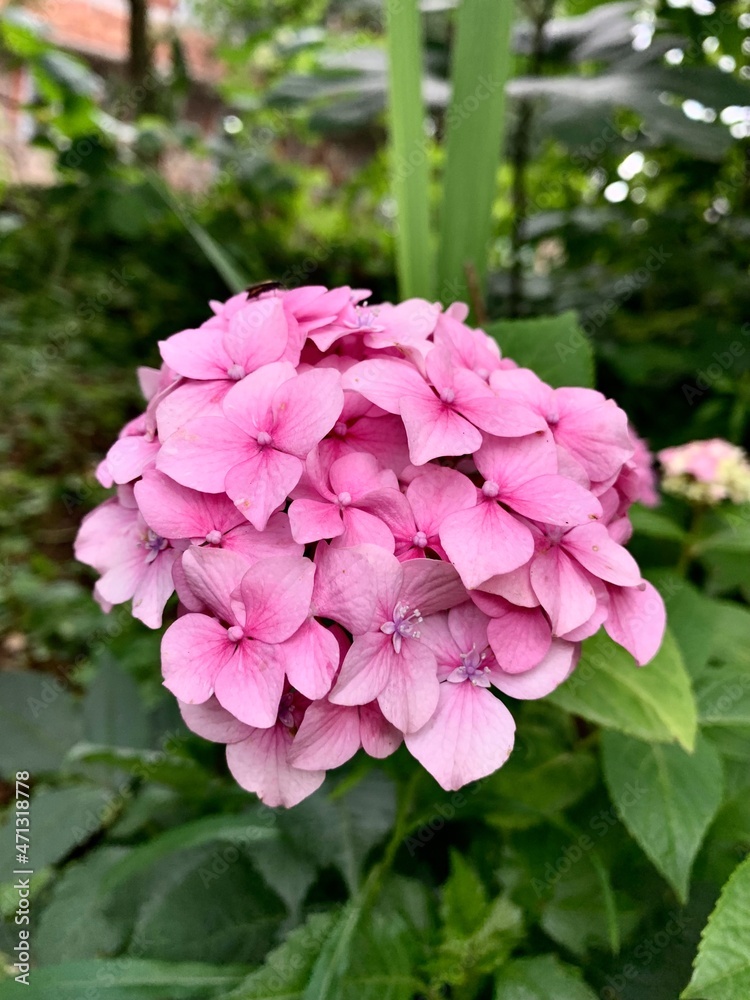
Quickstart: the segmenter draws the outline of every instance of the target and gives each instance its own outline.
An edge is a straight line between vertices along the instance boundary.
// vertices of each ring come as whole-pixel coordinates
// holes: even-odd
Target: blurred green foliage
[[[225,113],[216,134],[205,135],[185,119],[185,63],[157,82],[159,114],[134,121],[127,88],[52,47],[27,15],[12,7],[0,17],[2,62],[26,68],[33,80],[34,141],[53,160],[53,182],[43,187],[4,184],[0,221],[0,527],[0,763],[2,803],[11,803],[16,770],[33,773],[33,999],[82,1000],[328,999],[673,1000],[687,984],[701,929],[724,884],[750,847],[748,795],[750,752],[750,510],[718,510],[696,525],[676,500],[635,514],[634,552],[666,598],[673,635],[649,677],[598,638],[586,650],[593,679],[583,692],[567,686],[546,702],[514,705],[520,740],[506,768],[460,793],[444,794],[403,751],[379,766],[354,761],[332,777],[323,790],[288,813],[260,806],[229,779],[220,750],[188,733],[159,683],[158,640],[121,608],[104,617],[90,598],[90,575],[72,561],[72,542],[81,516],[103,497],[92,471],[124,421],[141,409],[132,369],[158,361],[157,340],[201,320],[227,289],[194,234],[205,233],[247,279],[367,286],[377,298],[394,297],[394,216],[384,144],[387,81],[382,9],[368,0],[276,4],[203,0],[196,6],[222,42]],[[599,386],[627,408],[640,432],[658,446],[716,434],[746,444],[750,400],[750,83],[745,72],[750,16],[741,0],[677,3],[528,2],[519,12],[505,147],[493,210],[487,309],[499,340],[555,382],[590,382],[595,359]],[[424,3],[426,140],[433,214],[438,214],[454,4]],[[688,996],[727,1000],[748,996],[746,964],[722,985],[715,976],[733,936],[750,937],[741,916],[723,906],[711,920]],[[208,171],[198,193],[162,193],[152,174],[174,154],[188,151]],[[16,900],[8,867],[0,875],[0,907],[11,922],[0,933],[0,951],[11,961]],[[628,692],[612,704],[595,695],[626,675]],[[747,888],[747,862],[724,890],[731,901]],[[0,829],[3,857],[11,856],[8,823]],[[559,340],[576,345],[569,357],[553,353]],[[18,986],[0,981],[2,998]]]

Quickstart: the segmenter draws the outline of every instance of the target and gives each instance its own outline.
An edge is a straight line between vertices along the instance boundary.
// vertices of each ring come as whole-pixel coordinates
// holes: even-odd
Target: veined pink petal
[[[325,770],[308,771],[296,768],[289,763],[289,754],[292,744],[292,735],[284,726],[276,725],[266,729],[256,729],[243,741],[227,746],[227,763],[232,774],[242,787],[257,794],[267,806],[291,808],[314,792],[322,783],[325,777]]]
[[[329,697],[332,703],[342,705],[363,705],[375,700],[381,693],[387,682],[397,655],[393,648],[391,637],[376,630],[356,637],[343,662],[340,675]]]
[[[398,480],[392,469],[382,468],[375,456],[366,452],[359,452],[347,455],[333,462],[330,467],[330,484],[332,492],[337,495],[343,492],[348,492],[354,502],[375,491],[388,490],[398,490]]]
[[[344,526],[340,508],[331,503],[305,499],[296,499],[289,507],[289,518],[293,536],[297,542],[305,544],[323,539],[331,539],[344,533]]]
[[[547,654],[539,664],[523,673],[511,674],[495,669],[491,672],[492,683],[504,693],[519,700],[531,700],[544,697],[561,684],[571,673],[575,665],[579,648],[574,644],[558,639],[554,639]]]
[[[479,687],[467,681],[458,684],[446,683],[440,684],[439,701],[435,713],[423,728],[416,732],[406,734],[405,743],[410,752],[433,776],[446,791],[453,791],[496,770],[504,764],[510,754],[514,744],[515,724],[511,715],[499,699],[488,689]]]
[[[245,557],[254,563],[260,559],[281,555],[290,556],[303,556],[304,546],[292,538],[288,515],[278,512],[270,517],[265,529],[261,532],[242,519],[243,523],[223,536],[221,546]]]
[[[627,587],[637,586],[642,578],[637,564],[628,551],[611,539],[606,527],[601,524],[582,524],[563,535],[561,543],[567,551],[575,557],[579,563],[595,576],[610,583]]]
[[[557,457],[555,445],[551,433],[531,435],[519,438],[504,438],[485,436],[484,443],[474,456],[477,467],[484,479],[498,484],[501,498],[514,493],[519,486],[538,476],[557,473]]]
[[[187,614],[172,624],[163,636],[161,647],[161,659],[164,684],[179,700],[190,704],[203,703],[213,694],[216,677],[234,655],[235,647],[228,637],[227,632],[215,619],[203,614]]]
[[[168,395],[158,402],[155,415],[159,439],[164,441],[195,417],[223,417],[223,401],[234,383],[228,380],[184,382]]]
[[[458,571],[465,586],[470,589],[478,587],[495,575],[508,573],[528,562],[534,552],[534,542],[530,530],[516,518],[494,502],[480,502],[477,506],[469,510],[450,515],[443,521],[440,530],[440,541],[453,564]]]
[[[586,523],[592,519],[600,517],[602,512],[600,503],[591,492],[569,479],[558,475],[543,475],[515,486],[512,491],[502,494],[502,500],[523,516],[549,524],[566,526]]]
[[[313,702],[307,709],[301,725],[294,739],[290,754],[290,760],[294,766],[306,770],[326,770],[339,767],[353,756],[360,747],[360,728],[359,711],[357,707],[335,705],[325,700]]]
[[[459,456],[475,452],[482,444],[482,434],[470,423],[431,392],[426,396],[416,396],[404,397],[401,401],[401,413],[408,439],[411,461],[416,465],[422,465],[434,458],[448,456]]]
[[[229,499],[223,494],[207,494],[182,486],[156,470],[150,470],[135,486],[135,496],[140,510],[150,528],[162,537],[171,539],[194,538],[203,541],[209,532],[217,530],[222,533],[242,523],[244,519]]]
[[[288,336],[288,328],[281,300],[276,298],[266,298],[250,301],[231,317],[228,330],[223,337],[223,345],[232,362],[238,364],[248,373],[280,358],[286,348]]]
[[[237,507],[258,531],[263,531],[273,513],[282,505],[302,474],[303,464],[300,459],[269,447],[263,447],[228,471],[225,477],[225,489]]]
[[[172,567],[179,554],[175,549],[165,549],[158,554],[152,563],[148,564],[147,570],[139,580],[132,598],[132,615],[150,628],[157,629],[161,627],[163,611],[167,601],[174,591],[174,585],[172,575]]]
[[[418,640],[408,639],[403,642],[400,653],[391,657],[391,664],[385,684],[377,698],[378,704],[385,718],[401,732],[410,733],[420,729],[431,717],[438,703],[440,685],[437,679],[437,664],[433,653]]]
[[[344,399],[340,375],[335,370],[319,368],[308,371],[281,385],[273,396],[274,425],[271,431],[274,447],[303,459],[325,436],[334,426],[343,409]]]
[[[157,468],[182,485],[208,493],[220,493],[224,491],[227,473],[235,466],[258,455],[259,450],[256,442],[230,421],[221,417],[208,417],[191,420],[164,442],[157,456]]]
[[[354,635],[361,635],[369,629],[375,612],[376,600],[375,584],[368,563],[360,549],[334,549],[322,543],[317,546],[315,557],[316,570],[313,594],[313,611],[318,616],[335,620]]]
[[[226,417],[255,439],[260,431],[271,432],[273,424],[273,404],[276,392],[286,383],[297,378],[296,369],[289,361],[278,361],[270,363],[251,373],[235,384],[224,399],[223,408]]]
[[[279,643],[291,637],[307,618],[310,609],[315,571],[315,565],[308,559],[285,556],[258,561],[245,575],[240,585],[240,590],[247,614],[245,628],[247,635],[267,643]]]
[[[607,632],[613,640],[628,650],[640,666],[644,665],[656,655],[663,639],[666,621],[664,603],[658,591],[647,580],[637,587],[608,587],[610,603],[609,614],[604,624]]]
[[[221,619],[232,624],[244,625],[244,618],[238,621],[231,599],[251,564],[246,558],[234,552],[220,548],[191,546],[182,556],[182,570],[188,585],[195,596]]]
[[[337,640],[331,631],[310,617],[302,625],[291,637],[277,647],[284,666],[289,683],[304,696],[314,701],[325,697],[330,690],[340,661],[340,652]]]
[[[550,617],[554,635],[564,635],[581,625],[591,617],[596,607],[596,593],[584,570],[578,568],[577,563],[558,546],[553,546],[545,552],[538,552],[533,561],[530,573],[531,583],[542,606]]]
[[[360,737],[363,748],[369,756],[379,759],[384,759],[394,752],[402,742],[403,734],[386,720],[376,702],[359,706],[360,730]]]
[[[140,476],[144,470],[153,464],[160,449],[160,444],[158,440],[149,438],[143,435],[134,435],[120,438],[109,450],[106,457],[107,466],[115,484],[124,484],[132,481]]]
[[[205,739],[215,742],[227,744],[244,739],[250,734],[251,728],[237,719],[222,707],[213,696],[201,704],[192,704],[178,701],[179,710],[188,728]]]
[[[540,602],[533,590],[530,578],[531,560],[517,569],[506,574],[500,574],[493,577],[483,583],[477,593],[487,593],[502,597],[512,603],[521,607],[529,608],[538,607]]]
[[[343,534],[333,540],[334,547],[345,546],[353,547],[363,544],[371,544],[384,549],[389,553],[393,553],[395,549],[395,540],[391,531],[382,519],[366,511],[349,506],[343,513]]]
[[[426,617],[464,602],[468,596],[455,568],[446,562],[430,559],[410,562],[403,564],[403,582],[400,598],[412,608],[419,608],[421,615]]]
[[[467,477],[452,469],[436,466],[427,468],[411,482],[406,491],[406,497],[412,508],[414,519],[419,528],[429,536],[436,536],[443,521],[448,515],[475,506],[477,493],[473,483]]]
[[[200,328],[186,330],[171,336],[166,340],[159,342],[160,353],[164,361],[173,371],[182,376],[200,380],[227,379],[227,370],[232,362],[223,345],[221,331],[212,329]]]
[[[555,438],[582,464],[593,481],[602,481],[615,474],[624,462],[632,456],[634,450],[628,427],[627,416],[612,400],[607,400],[599,393],[594,390],[570,387],[556,390],[555,399],[559,409],[559,420],[554,428]]]
[[[379,358],[358,363],[348,370],[342,378],[343,388],[349,390],[354,390],[389,413],[397,414],[402,412],[401,405],[406,398],[418,398],[425,399],[435,396],[422,377],[412,364],[393,358]]]
[[[235,644],[234,656],[221,668],[214,681],[214,692],[219,703],[241,721],[253,727],[267,728],[275,725],[284,683],[284,668],[275,646],[253,640],[241,639]]]
[[[518,608],[500,598],[489,598],[498,602],[493,609],[492,617],[487,630],[489,642],[500,667],[504,672],[513,674],[525,672],[538,664],[548,652],[551,642],[551,628],[540,608]],[[483,605],[479,592],[473,592],[472,596],[482,608]],[[490,613],[485,601],[484,608]]]

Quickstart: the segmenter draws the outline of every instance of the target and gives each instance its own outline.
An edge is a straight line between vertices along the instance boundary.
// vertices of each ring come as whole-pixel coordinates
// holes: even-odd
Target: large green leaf
[[[418,296],[430,298],[433,294],[432,236],[430,231],[428,178],[429,168],[429,141],[425,129],[425,114],[421,88],[422,52],[420,14],[417,0],[401,0],[385,5],[389,60],[389,100],[388,115],[391,150],[391,177],[397,209],[396,230],[396,252],[400,291],[403,298]]]
[[[647,741],[666,742],[677,741],[688,750],[693,748],[697,726],[697,712],[690,681],[676,643],[667,630],[661,649],[646,667],[638,668],[630,655],[601,632],[585,642],[580,663],[571,677],[548,697],[561,708],[604,726]]]
[[[142,699],[135,681],[110,656],[101,657],[101,665],[99,671],[87,690],[83,704],[84,736],[88,742],[109,746],[141,748],[148,746],[148,725]]]
[[[78,785],[60,789],[42,788],[32,796],[29,813],[30,819],[30,856],[33,868],[41,868],[59,861],[75,847],[85,842],[102,827],[111,816],[112,794],[106,790],[91,786]],[[0,845],[3,857],[12,857],[15,838],[15,827],[12,822],[7,822],[0,830]]]
[[[750,994],[750,858],[746,858],[736,869],[724,887],[718,902],[703,932],[691,981],[681,996],[686,1000],[746,1000]]]
[[[746,667],[727,665],[710,670],[696,682],[696,693],[700,721],[704,726],[748,726],[748,737],[750,741],[750,670]]]
[[[554,387],[569,386],[592,386],[594,382],[593,350],[589,339],[579,327],[575,313],[567,312],[558,316],[519,320],[505,320],[494,322],[486,328],[488,333],[496,339],[500,346],[504,356],[511,358],[523,366],[532,368],[537,375]]]
[[[90,996],[100,1000],[209,1000],[233,987],[247,970],[233,965],[210,966],[197,963],[167,963],[155,961],[119,958],[115,959],[68,962],[59,965],[32,969],[29,978],[29,987],[25,988],[13,979],[0,982],[0,1000],[18,1000],[21,989],[28,1000],[78,1000]]]
[[[516,960],[507,964],[497,976],[494,1000],[556,1000],[596,1000],[596,994],[583,980],[579,970],[561,962],[555,955],[544,955]]]
[[[81,738],[81,720],[77,705],[64,683],[48,674],[1,671],[0,676],[0,773],[9,778],[16,770],[26,770],[36,774],[57,768],[68,749]]]
[[[706,739],[698,736],[693,754],[686,753],[681,747],[645,743],[617,733],[604,733],[602,739],[604,773],[610,795],[625,826],[673,888],[682,902],[687,900],[691,868],[698,850],[709,826],[721,804],[723,789],[723,775],[719,754]]]
[[[492,224],[492,207],[496,191],[505,109],[505,86],[511,70],[512,59],[510,45],[513,4],[487,0],[461,0],[458,9],[452,71],[452,99],[446,118],[447,130],[439,262],[439,299],[465,298],[467,287],[466,266],[470,266],[476,276],[480,291],[484,289]]]

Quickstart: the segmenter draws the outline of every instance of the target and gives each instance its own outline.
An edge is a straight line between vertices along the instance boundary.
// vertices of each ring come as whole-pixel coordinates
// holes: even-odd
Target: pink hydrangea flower
[[[544,698],[576,670],[582,641],[602,627],[642,665],[656,653],[665,627],[663,602],[624,547],[630,536],[629,506],[651,498],[648,453],[615,403],[590,389],[552,388],[508,357],[481,331],[466,326],[467,308],[456,302],[447,309],[421,299],[373,305],[366,290],[310,286],[211,303],[213,314],[197,328],[176,333],[161,343],[163,367],[138,372],[147,410],[125,427],[96,471],[101,483],[119,491],[83,519],[75,554],[100,574],[94,593],[105,609],[131,599],[133,614],[155,629],[176,589],[161,647],[163,683],[178,699],[185,723],[197,734],[225,745],[228,765],[237,782],[272,806],[291,807],[322,785],[326,770],[340,767],[360,752],[381,760],[402,744],[445,789],[454,790],[501,767],[514,746],[515,723],[506,701]],[[662,453],[664,463],[679,462],[682,480],[739,483],[730,453],[709,443],[687,458]]]

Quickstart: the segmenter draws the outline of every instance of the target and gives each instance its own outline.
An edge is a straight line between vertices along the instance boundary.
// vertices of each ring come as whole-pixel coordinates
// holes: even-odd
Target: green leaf
[[[420,16],[417,0],[402,0],[398,3],[385,5],[389,62],[389,124],[392,185],[397,207],[396,230],[396,253],[401,298],[418,297],[433,298],[432,236],[430,232],[428,176],[429,166],[429,141],[425,129],[425,112],[421,93],[422,51]]]
[[[660,571],[647,574],[664,599],[668,617],[670,631],[678,644],[686,667],[694,680],[702,673],[715,645],[715,624],[720,607],[717,602],[707,597],[674,571]]]
[[[447,129],[439,261],[439,297],[444,300],[465,299],[467,289],[466,265],[471,266],[477,278],[480,292],[484,290],[492,225],[492,207],[496,192],[505,110],[505,86],[513,64],[510,46],[513,4],[486,0],[462,0],[458,8],[452,70],[452,100],[446,117]]]
[[[547,698],[563,709],[610,729],[614,729],[647,741],[670,742],[676,740],[689,751],[694,746],[697,724],[697,712],[689,678],[676,643],[667,630],[661,649],[646,667],[637,668],[631,655],[601,632],[585,642],[581,661],[572,676]]]
[[[90,786],[76,786],[62,789],[41,788],[32,795],[30,809],[30,856],[33,868],[38,869],[59,861],[75,847],[87,841],[111,816],[113,794],[107,790]],[[12,856],[16,829],[8,820],[0,830],[0,846],[4,857]]]
[[[67,962],[59,965],[33,969],[29,976],[29,987],[23,990],[23,996],[31,1000],[78,1000],[91,996],[99,1000],[211,1000],[221,992],[232,988],[246,972],[244,968],[231,965],[211,966],[193,962],[174,964],[155,961],[118,958],[117,959]],[[0,983],[0,1000],[17,1000],[22,986],[14,978]]]
[[[8,778],[17,770],[27,770],[33,773],[48,772],[58,768],[67,750],[81,739],[81,720],[77,705],[62,681],[47,674],[25,672],[1,671],[0,676],[0,757],[2,774]]]
[[[511,358],[521,365],[533,369],[538,376],[554,387],[569,386],[594,386],[594,370],[593,349],[588,338],[578,325],[576,314],[572,311],[553,317],[537,317],[533,319],[496,321],[485,329],[499,344],[504,356]]]
[[[337,919],[335,913],[317,913],[309,916],[305,923],[291,932],[280,946],[268,954],[262,967],[250,974],[226,1000],[300,1000],[314,965],[323,945],[331,933]]]
[[[741,667],[723,666],[709,671],[695,683],[700,723],[707,726],[750,726],[750,669]],[[750,740],[750,732],[747,735]]]
[[[88,688],[83,704],[84,736],[88,742],[110,746],[142,748],[148,746],[148,724],[141,697],[136,682],[110,657],[102,657],[101,665],[95,678]]]
[[[706,832],[721,804],[723,789],[723,774],[719,755],[708,741],[699,735],[692,755],[679,747],[648,744],[617,733],[603,733],[602,742],[604,775],[611,798],[625,826],[653,863],[674,889],[681,902],[687,901],[691,867]]]
[[[695,962],[693,975],[688,986],[682,994],[683,1000],[746,1000],[750,993],[750,858],[746,858],[735,870],[723,889],[719,900],[704,929]]]
[[[451,851],[451,873],[442,890],[441,905],[441,915],[446,936],[469,936],[474,932],[488,908],[488,898],[484,886],[475,869],[456,851]]]
[[[127,747],[98,746],[86,743],[78,743],[67,755],[65,762],[103,765],[107,768],[114,768],[121,772],[186,791],[208,784],[213,776],[190,757],[166,753],[162,750],[149,750]]]
[[[658,539],[678,542],[682,542],[686,536],[684,530],[670,518],[657,511],[635,503],[629,510],[628,514],[636,534]]]
[[[114,917],[107,911],[105,895],[101,891],[100,880],[105,873],[127,853],[127,848],[103,848],[87,855],[85,860],[67,867],[52,888],[51,895],[40,915],[34,939],[35,961],[43,965],[115,955],[125,942],[128,922]]]
[[[554,955],[544,955],[520,959],[508,963],[497,976],[494,1000],[565,1000],[597,1000],[597,996],[583,980],[579,969],[563,963]]]
[[[190,822],[170,830],[133,849],[121,863],[115,865],[104,881],[105,887],[109,890],[139,874],[161,859],[175,852],[215,841],[223,841],[234,845],[248,846],[258,841],[272,839],[279,836],[274,824],[274,814],[253,810],[243,814],[212,816]],[[264,822],[262,816],[266,816],[270,821]]]

